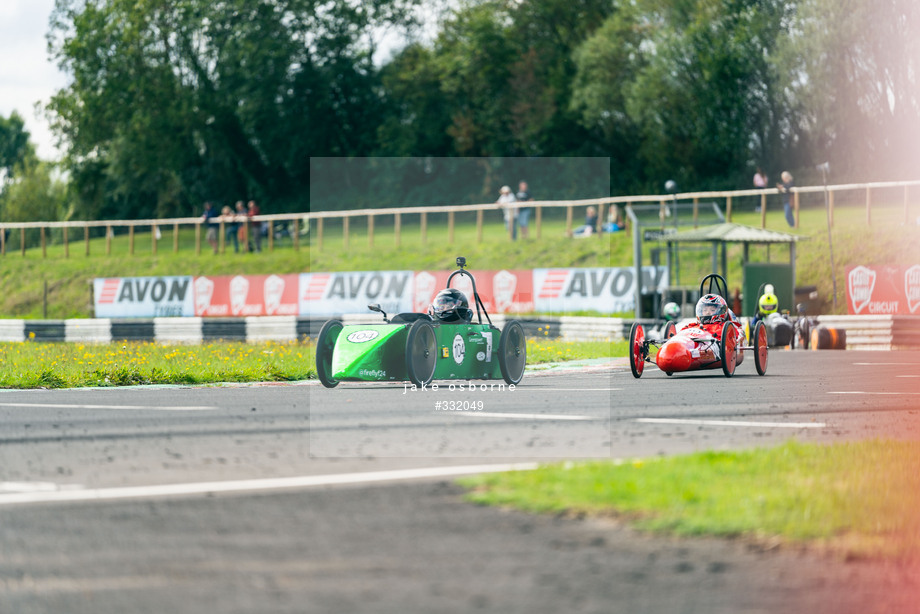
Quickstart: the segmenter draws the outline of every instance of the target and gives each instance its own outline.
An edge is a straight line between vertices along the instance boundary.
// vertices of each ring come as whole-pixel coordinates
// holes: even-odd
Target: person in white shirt
[[[511,190],[509,186],[502,186],[500,190],[500,195],[497,204],[503,211],[506,230],[511,234],[512,241],[517,239],[517,208],[514,204],[517,200],[515,195]]]

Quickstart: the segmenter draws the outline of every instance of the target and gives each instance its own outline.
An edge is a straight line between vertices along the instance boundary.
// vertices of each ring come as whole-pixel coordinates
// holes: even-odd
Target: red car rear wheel
[[[754,328],[752,335],[753,340],[755,365],[757,373],[762,376],[766,373],[767,366],[768,350],[767,338],[765,326],[762,321],[758,321]]]
[[[676,325],[672,322],[667,322],[662,329],[662,340],[666,341],[672,337],[676,334]]]
[[[737,336],[734,325],[730,322],[726,322],[723,327],[720,343],[720,348],[722,356],[722,368],[726,377],[730,377],[734,374],[736,363],[736,352]]]
[[[644,370],[645,356],[644,343],[645,339],[644,330],[641,324],[637,322],[633,324],[630,332],[629,343],[630,354],[629,355],[631,372],[635,378],[640,378]]]

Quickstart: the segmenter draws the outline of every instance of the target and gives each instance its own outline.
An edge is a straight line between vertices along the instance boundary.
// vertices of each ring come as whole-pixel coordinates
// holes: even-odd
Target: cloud
[[[4,92],[0,100],[0,114],[8,116],[15,110],[23,117],[40,157],[47,159],[58,159],[60,155],[56,148],[46,119],[35,111],[36,103],[46,104],[55,91],[66,85],[67,79],[48,56],[45,36],[48,29],[48,20],[55,0],[3,0],[0,4],[0,57],[5,58],[0,64],[0,91]]]

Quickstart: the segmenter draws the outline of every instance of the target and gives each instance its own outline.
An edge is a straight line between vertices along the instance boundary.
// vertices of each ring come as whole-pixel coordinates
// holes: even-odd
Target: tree
[[[681,3],[647,0],[622,4],[602,27],[578,49],[575,56],[578,69],[572,101],[585,126],[600,130],[616,152],[616,143],[633,147],[645,189],[659,190],[664,179],[673,178],[683,185],[722,187],[737,186],[757,164],[769,167],[777,160],[787,158],[790,145],[796,142],[795,125],[787,120],[795,109],[782,87],[785,79],[775,64],[777,49],[789,35],[795,6],[781,0],[689,0]],[[629,158],[629,152],[620,149],[615,159]]]
[[[15,168],[23,162],[26,158],[34,153],[34,149],[29,140],[29,133],[25,129],[24,119],[14,110],[8,118],[0,117],[0,176],[4,183],[12,177]]]
[[[920,150],[920,81],[920,4],[911,0],[881,0],[863,1],[807,0],[802,3],[801,36],[792,41],[787,51],[789,70],[800,77],[789,83],[805,106],[800,120],[811,136],[811,164],[831,160],[834,176],[856,179],[900,179],[916,177],[916,163]]]
[[[309,187],[310,155],[353,155],[374,149],[380,110],[379,79],[372,61],[374,30],[384,24],[408,22],[415,0],[378,0],[372,3],[307,0],[188,0],[178,3],[165,0],[57,0],[49,41],[59,64],[73,76],[73,83],[56,94],[50,106],[57,130],[69,147],[67,162],[81,197],[81,215],[88,217],[141,217],[188,214],[204,199],[226,202],[249,198],[262,199],[265,211],[305,209]]]

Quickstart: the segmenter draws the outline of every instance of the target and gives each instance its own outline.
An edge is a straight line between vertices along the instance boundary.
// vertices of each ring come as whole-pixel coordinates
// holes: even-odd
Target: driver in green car
[[[441,291],[437,294],[428,310],[429,316],[434,320],[446,323],[468,323],[472,321],[473,313],[469,306],[468,298],[460,291],[454,288],[448,288]]]

